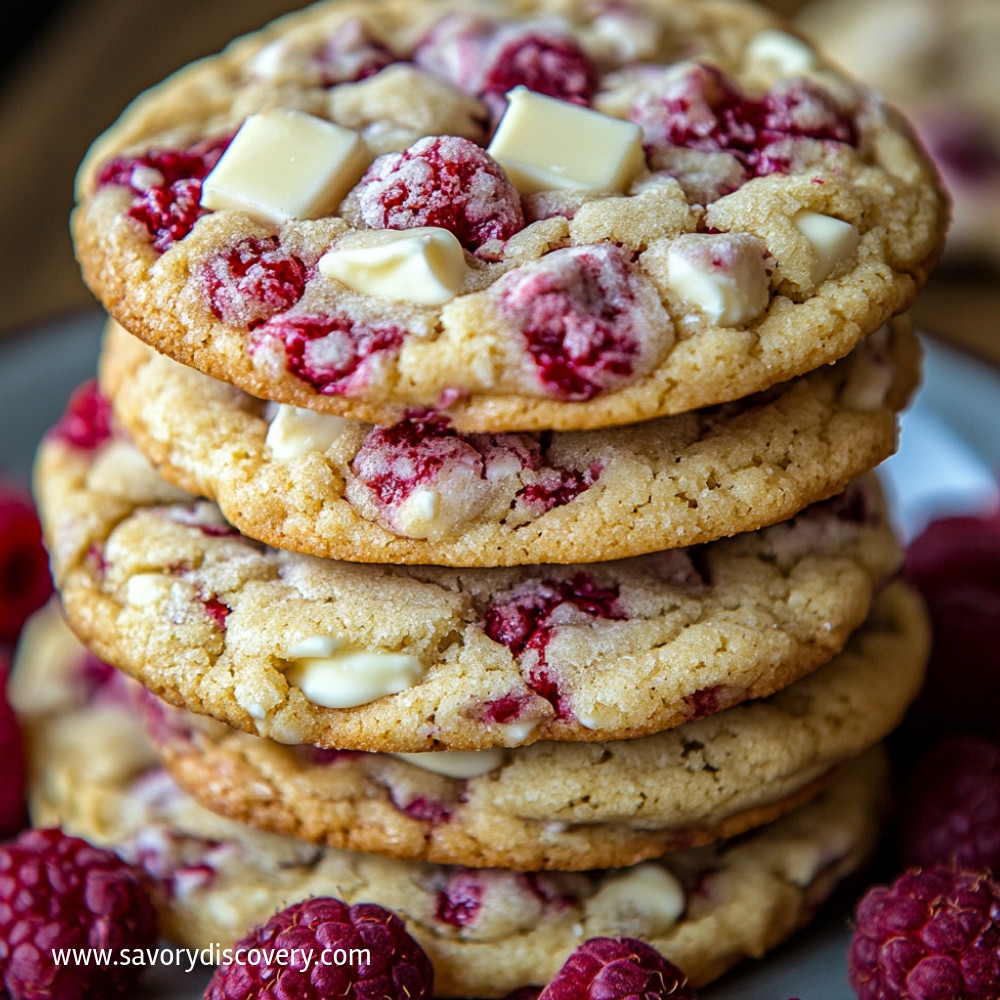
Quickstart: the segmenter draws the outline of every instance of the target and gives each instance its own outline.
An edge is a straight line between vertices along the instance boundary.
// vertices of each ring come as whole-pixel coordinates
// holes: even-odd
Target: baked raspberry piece
[[[373,325],[346,317],[322,314],[318,315],[276,316],[257,328],[250,348],[251,352],[276,342],[283,347],[288,372],[312,385],[320,394],[350,396],[359,393],[376,374],[381,363],[397,352],[405,336],[405,330],[394,324]]]
[[[538,34],[530,32],[505,39],[495,52],[483,76],[480,93],[501,98],[511,89],[518,86],[576,104],[589,105],[597,88],[597,74],[584,52],[571,38]]]
[[[52,1000],[81,1000],[85,998],[133,996],[139,965],[101,963],[92,952],[90,964],[68,962],[57,966],[51,949],[67,948],[119,950],[152,947],[156,939],[156,916],[147,891],[139,876],[114,853],[53,829],[26,830],[13,841],[0,847],[0,980],[11,998],[48,998]]]
[[[592,486],[598,479],[603,468],[600,463],[593,463],[590,467],[584,470],[561,468],[544,469],[538,481],[525,485],[516,496],[537,513],[544,513],[571,502]]]
[[[283,250],[277,236],[263,238],[245,237],[234,246],[212,256],[201,267],[200,274],[202,291],[213,314],[223,322],[252,329],[276,314],[285,311],[302,297],[309,272],[300,258]]]
[[[899,822],[900,855],[904,867],[953,863],[962,868],[1000,874],[1000,745],[984,737],[968,734],[955,734],[939,741],[925,752],[908,775],[904,800]]]
[[[61,418],[49,433],[53,437],[75,448],[83,450],[94,450],[108,440],[112,432],[112,415],[110,401],[100,392],[96,379],[90,379],[81,384],[72,394]]]
[[[20,491],[0,482],[0,643],[15,642],[26,619],[46,602],[52,592],[52,584],[47,553],[43,544],[41,527],[33,505]]]
[[[637,939],[604,937],[588,939],[570,955],[560,970],[540,995],[539,1000],[695,1000],[695,991],[687,985],[687,976],[651,946]]]
[[[792,164],[792,152],[788,140],[813,140],[841,145],[856,145],[857,137],[853,122],[832,98],[815,83],[803,77],[784,81],[758,99],[742,93],[734,82],[713,66],[694,62],[685,71],[670,73],[660,86],[644,90],[630,111],[630,118],[643,128],[647,152],[654,156],[659,147],[680,147],[708,153],[728,152],[738,160],[751,177],[789,170]]]
[[[519,195],[500,165],[481,148],[468,139],[454,136],[430,136],[422,139],[402,152],[384,154],[375,160],[349,197],[355,197],[361,220],[368,228],[403,230],[427,226],[448,229],[468,251],[474,252],[489,240],[505,241],[523,228],[525,224]]]
[[[891,885],[870,888],[857,907],[855,930],[848,957],[850,980],[860,1000],[995,1000],[1000,979],[1000,887],[986,875],[947,867],[907,870]]]
[[[328,87],[347,82],[354,82],[366,79],[396,60],[389,48],[372,35],[366,22],[359,18],[350,18],[334,30],[317,53],[315,59],[320,71],[321,85]]]
[[[156,250],[163,254],[174,242],[189,234],[196,221],[208,211],[200,207],[202,181],[214,167],[233,136],[229,136],[200,141],[187,149],[151,149],[140,155],[115,157],[100,167],[97,178],[98,187],[119,185],[128,187],[134,194],[128,214],[145,227]]]
[[[628,253],[615,245],[594,245],[553,250],[536,263],[505,275],[494,284],[501,311],[521,332],[527,354],[546,393],[562,400],[584,401],[626,383],[635,373],[647,342],[654,338],[641,329],[637,303],[641,295],[640,278],[633,270]]]
[[[989,517],[958,517],[938,519],[906,547],[905,575],[924,597],[931,620],[933,641],[924,690],[908,714],[901,736],[923,744],[933,737],[956,731],[975,731],[1000,741],[1000,714],[995,710],[1000,701],[1000,514]]]
[[[17,719],[7,697],[6,686],[10,668],[10,660],[5,651],[0,650],[0,761],[4,762],[0,776],[0,837],[7,837],[21,830],[27,823],[25,796],[25,767],[21,735]]]
[[[204,995],[207,1000],[283,1000],[292,996],[299,1000],[324,1000],[335,997],[351,1000],[373,1000],[384,997],[431,1000],[434,974],[429,960],[396,915],[375,904],[359,904],[350,907],[334,898],[318,897],[291,905],[245,936],[234,948],[246,950],[248,956],[259,956],[257,964],[231,964],[218,967]],[[368,961],[347,960],[341,965],[313,961],[310,968],[305,965],[324,952],[332,957],[340,948],[348,958],[366,950]],[[289,964],[266,966],[266,954],[282,949],[295,950]]]

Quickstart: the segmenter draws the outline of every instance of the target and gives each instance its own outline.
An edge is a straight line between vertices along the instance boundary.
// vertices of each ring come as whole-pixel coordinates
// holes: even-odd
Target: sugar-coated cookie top
[[[868,90],[849,81],[771,15],[740,3],[634,2],[626,4],[559,0],[481,4],[377,0],[316,5],[182,71],[135,102],[93,149],[81,169],[74,232],[84,275],[117,319],[160,351],[261,397],[388,424],[415,406],[444,410],[459,430],[593,427],[625,423],[740,397],[838,357],[911,300],[939,254],[947,212],[934,173],[900,118]]]

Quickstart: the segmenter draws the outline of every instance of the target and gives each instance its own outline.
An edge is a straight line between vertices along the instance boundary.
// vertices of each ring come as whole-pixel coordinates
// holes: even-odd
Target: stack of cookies
[[[83,390],[38,455],[37,490],[65,616],[89,652],[63,641],[60,655],[26,655],[16,695],[33,737],[36,822],[59,822],[138,861],[157,881],[165,930],[190,946],[230,943],[283,905],[314,893],[377,902],[398,912],[433,960],[439,996],[494,997],[548,980],[585,937],[626,935],[648,939],[700,984],[784,939],[867,854],[876,836],[885,774],[875,749],[918,691],[928,641],[918,601],[896,581],[901,555],[871,469],[895,448],[896,416],[918,382],[919,351],[904,313],[941,252],[947,208],[932,169],[898,116],[764,10],[733,2],[544,0],[483,4],[374,0],[317,5],[235,44],[136,100],[82,165],[73,229],[84,276],[112,315],[100,364],[100,391]]]

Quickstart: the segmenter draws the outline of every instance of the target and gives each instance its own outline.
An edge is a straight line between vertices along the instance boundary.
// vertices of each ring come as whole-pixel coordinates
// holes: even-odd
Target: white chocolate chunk
[[[485,750],[473,751],[449,751],[406,753],[392,753],[393,756],[424,770],[449,777],[462,780],[480,776],[489,773],[502,765],[505,755],[503,750],[498,747]]]
[[[169,596],[172,586],[171,578],[160,573],[147,572],[137,574],[129,578],[126,585],[126,602],[133,607],[149,607],[166,600]]]
[[[521,194],[556,189],[626,191],[634,178],[645,166],[641,127],[634,123],[530,91],[523,87],[516,87],[507,94],[508,105],[487,150],[502,166]]]
[[[650,934],[662,934],[674,925],[684,912],[686,903],[682,886],[673,874],[656,864],[639,864],[627,870],[625,874],[608,880],[596,895],[586,903],[588,920],[599,916],[603,923],[619,927],[638,926],[639,915],[649,923],[647,929]]]
[[[834,217],[802,208],[792,219],[793,223],[809,244],[815,256],[811,277],[814,285],[824,281],[839,263],[854,253],[859,243],[859,233],[854,225]]]
[[[355,707],[407,689],[422,678],[424,669],[417,657],[406,654],[345,648],[341,640],[325,636],[312,636],[294,645],[286,654],[288,665],[284,673],[289,684],[299,687],[308,701],[321,706],[333,708]]]
[[[816,69],[818,64],[815,51],[803,40],[787,32],[775,29],[766,29],[759,32],[750,39],[746,47],[746,57],[750,62],[765,65],[776,78],[802,75]]]
[[[236,209],[268,224],[282,224],[293,219],[311,219],[330,214],[359,179],[372,157],[361,137],[352,130],[297,110],[282,108],[273,108],[247,118],[216,165],[202,183],[201,205],[211,210]]]
[[[403,231],[386,230],[379,234],[379,242],[374,245],[330,250],[319,259],[318,268],[323,275],[336,279],[356,291],[366,294],[406,300],[425,305],[439,305],[451,300],[462,288],[467,272],[464,251],[456,237],[448,230],[437,227],[422,227]]]
[[[539,726],[541,719],[530,717],[515,722],[503,723],[497,725],[507,746],[515,747],[525,742]]]
[[[672,243],[666,257],[666,284],[680,299],[697,307],[719,326],[742,325],[756,318],[767,306],[770,298],[769,277],[766,269],[763,244],[755,238],[744,234],[725,234],[717,235],[683,234]]]
[[[324,452],[352,425],[350,420],[335,415],[325,414],[285,404],[278,404],[276,413],[270,422],[265,442],[271,449],[272,457],[281,460],[301,457],[315,451]]]

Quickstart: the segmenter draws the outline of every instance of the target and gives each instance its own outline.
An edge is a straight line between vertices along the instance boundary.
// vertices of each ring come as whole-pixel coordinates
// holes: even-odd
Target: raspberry
[[[79,386],[72,394],[62,417],[49,434],[75,448],[83,450],[94,450],[104,443],[111,435],[112,414],[110,401],[102,395],[95,379],[90,379]]]
[[[432,996],[433,970],[424,950],[412,939],[399,918],[376,904],[360,904],[350,907],[337,899],[318,897],[291,905],[251,932],[234,947],[259,958],[257,964],[232,964],[219,967],[204,994],[205,1000],[283,1000],[288,997],[307,1000],[337,997],[347,1000],[374,1000],[385,997],[427,1000]],[[266,954],[280,949],[297,950],[288,964],[266,966]],[[301,955],[316,957],[322,953],[331,957],[328,966],[316,961],[306,970]],[[367,962],[358,959],[358,950],[367,951]],[[334,964],[338,952],[345,956],[343,964]]]
[[[505,275],[495,283],[501,309],[520,330],[542,386],[549,394],[564,400],[586,401],[632,377],[641,352],[641,338],[635,327],[633,311],[639,293],[638,280],[627,253],[615,245],[572,247],[553,251],[536,263]]]
[[[988,871],[995,875],[1000,874],[1000,745],[983,737],[957,734],[943,739],[926,751],[910,772],[900,822],[900,849],[903,866],[924,866],[953,863],[964,869]]]
[[[435,917],[440,921],[456,927],[465,926],[474,922],[482,906],[485,884],[477,872],[460,871],[451,878],[446,887],[437,893],[436,900]]]
[[[351,18],[339,26],[329,37],[316,55],[316,61],[320,69],[321,82],[324,87],[331,87],[338,84],[363,80],[377,73],[395,60],[391,51],[380,41],[372,36],[366,23],[361,18]]]
[[[857,143],[854,125],[833,99],[814,83],[806,79],[785,80],[759,99],[747,96],[717,68],[704,64],[695,64],[685,73],[672,77],[658,93],[653,87],[643,93],[629,114],[643,129],[647,148],[651,153],[663,146],[683,147],[709,153],[724,152],[735,156],[751,177],[789,170],[791,162],[786,140],[809,139],[849,145]]]
[[[353,321],[345,317],[324,315],[302,315],[290,317],[277,316],[257,328],[257,342],[251,349],[276,340],[283,345],[288,369],[292,374],[314,386],[320,394],[350,396],[362,390],[381,360],[397,351],[405,336],[404,330],[394,324],[372,325]]]
[[[632,938],[602,938],[588,939],[572,953],[552,980],[539,996],[539,1000],[662,1000],[694,1000],[695,992],[687,986],[687,977],[652,946]]]
[[[55,965],[50,949],[68,948],[117,950],[152,947],[156,939],[156,916],[148,894],[138,875],[115,854],[55,829],[28,830],[0,849],[0,978],[10,998],[61,1000],[76,1000],[132,996],[139,966],[111,963],[97,966],[93,952],[90,965],[75,963]]]
[[[944,867],[907,870],[891,885],[870,888],[857,907],[855,931],[848,956],[850,980],[860,1000],[995,1000],[1000,979],[1000,887],[985,875]]]
[[[246,237],[230,248],[212,256],[202,266],[200,274],[203,292],[213,314],[225,323],[254,328],[276,314],[285,311],[301,298],[308,275],[307,268],[299,257],[283,251],[276,236],[266,238]]]
[[[25,796],[25,768],[22,741],[17,719],[6,695],[6,684],[10,667],[9,658],[5,652],[0,651],[0,758],[3,762],[3,770],[0,776],[0,837],[7,837],[22,829],[27,823]]]
[[[908,714],[903,733],[909,740],[921,741],[953,731],[975,731],[1000,741],[1000,719],[995,706],[1000,703],[1000,514],[992,517],[956,517],[937,520],[908,545],[904,573],[923,595],[931,618],[933,644],[924,690]]]
[[[480,93],[501,96],[520,84],[533,91],[580,105],[589,105],[597,87],[596,72],[583,52],[571,38],[550,37],[529,33],[505,42],[495,55],[484,75]]]
[[[507,240],[525,226],[519,195],[500,166],[481,148],[468,139],[452,136],[425,137],[402,152],[384,154],[375,160],[354,190],[361,219],[368,228],[401,230],[429,226],[448,229],[468,251],[474,252],[489,240]]]
[[[41,528],[34,506],[18,492],[0,483],[0,642],[14,642],[27,618],[45,603],[53,590],[47,554],[43,544]]]
[[[603,468],[600,463],[593,463],[587,470],[564,469],[546,469],[538,481],[526,485],[518,492],[517,497],[522,500],[537,513],[543,513],[571,502],[588,489],[597,481]]]

